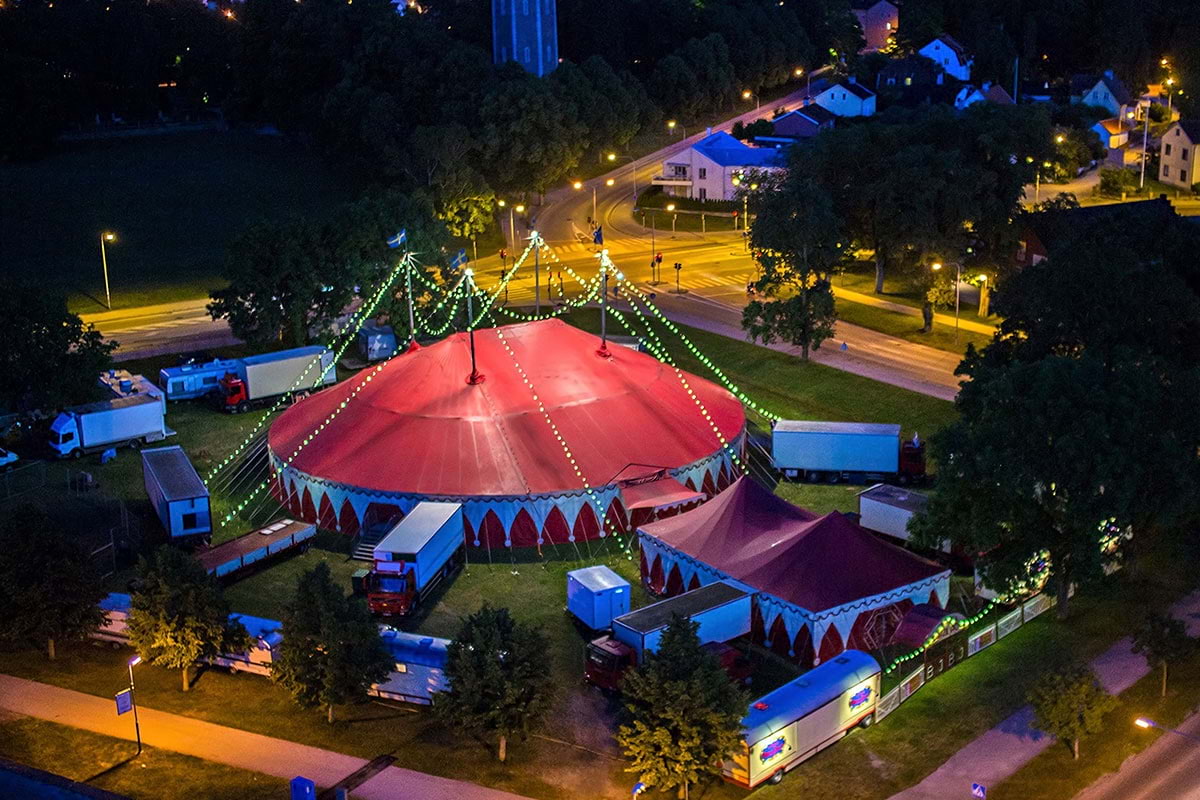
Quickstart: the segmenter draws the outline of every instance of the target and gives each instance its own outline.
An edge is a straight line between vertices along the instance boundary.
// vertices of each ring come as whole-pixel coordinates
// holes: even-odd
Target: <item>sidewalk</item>
[[[882,299],[878,297],[839,287],[833,286],[833,291],[836,297],[850,301],[920,318],[922,314],[921,310],[911,306]],[[958,325],[962,330],[989,336],[993,334],[996,329],[995,325],[984,324],[960,318]],[[953,315],[935,312],[933,320],[937,323],[950,326],[955,326],[955,319]]]
[[[139,715],[145,744],[289,780],[301,774],[311,779],[319,786],[331,786],[368,763],[367,760],[139,706]],[[133,721],[127,716],[118,717],[112,700],[0,674],[0,708],[21,714],[133,741]],[[354,796],[366,800],[394,800],[398,798],[419,798],[426,800],[521,800],[521,796],[397,767],[388,767],[352,791]]]
[[[947,798],[968,797],[972,782],[992,786],[1009,776],[1049,746],[1054,739],[1030,728],[1032,709],[1026,705],[997,726],[968,744],[920,783],[893,796],[890,800],[943,800]],[[1130,637],[1124,637],[1091,662],[1103,686],[1114,695],[1126,690],[1149,672],[1143,657],[1132,653]],[[1172,613],[1187,623],[1190,636],[1200,634],[1200,591],[1183,598],[1173,607]]]

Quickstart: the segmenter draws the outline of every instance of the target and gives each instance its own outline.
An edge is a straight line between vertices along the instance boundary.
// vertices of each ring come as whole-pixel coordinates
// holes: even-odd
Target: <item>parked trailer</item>
[[[132,396],[97,402],[67,408],[56,417],[50,427],[49,444],[58,458],[75,457],[112,448],[156,442],[175,433],[166,427],[161,396],[139,394]]]
[[[397,351],[397,340],[392,327],[387,325],[365,325],[358,331],[357,338],[358,350],[363,359],[370,363],[392,357]]]
[[[368,694],[381,698],[424,705],[431,705],[433,693],[446,690],[448,683],[444,675],[450,640],[402,632],[386,626],[381,626],[381,638],[394,659],[395,669],[384,681],[372,686]]]
[[[587,628],[596,631],[609,629],[614,618],[630,613],[631,584],[607,566],[597,565],[567,572],[567,610]]]
[[[846,651],[752,703],[743,722],[743,749],[724,762],[723,777],[728,781],[746,788],[754,788],[763,783],[779,783],[787,771],[841,738],[858,724],[865,727],[871,723],[879,695],[880,667],[870,655],[856,650]]]
[[[886,484],[877,484],[858,493],[859,521],[864,528],[906,541],[909,539],[908,524],[912,517],[922,512],[928,503],[927,496],[905,487],[899,487]],[[948,542],[943,541],[941,549],[945,552],[949,552]]]
[[[434,586],[462,563],[465,547],[462,506],[458,503],[436,502],[420,502],[392,528],[373,549],[374,565],[366,583],[368,606],[372,612],[386,616],[402,616],[411,613]]]
[[[772,434],[772,465],[787,477],[834,482],[841,480],[860,482],[897,478],[903,481],[920,478],[925,475],[924,444],[917,440],[900,443],[900,425],[884,424],[780,420],[774,424]]]
[[[143,450],[142,457],[144,484],[151,503],[171,539],[211,535],[211,515],[208,489],[181,447],[177,445]]]
[[[301,548],[316,535],[316,526],[309,523],[287,519],[281,519],[265,527],[241,536],[212,548],[195,553],[196,557],[207,572],[219,578],[227,578],[246,568],[294,548]]]
[[[233,672],[247,672],[259,675],[269,676],[275,659],[279,653],[278,649],[283,640],[281,622],[240,614],[232,614],[230,619],[242,622],[253,641],[250,649],[241,653],[224,653],[204,659],[205,663],[225,668]]]
[[[225,374],[219,381],[214,396],[218,407],[230,413],[243,412],[293,390],[304,391],[329,385],[336,381],[332,350],[323,346],[309,346],[248,357],[238,360],[237,368]]]
[[[230,372],[237,372],[241,363],[239,359],[216,359],[207,362],[185,364],[161,369],[159,375],[159,386],[165,394],[166,398],[171,401],[200,398],[209,395],[217,389],[220,379]]]
[[[656,651],[663,632],[674,616],[681,616],[699,624],[698,633],[701,644],[726,642],[750,633],[752,593],[727,581],[719,581],[642,608],[612,620],[612,635],[601,636],[588,644],[585,668],[585,679],[603,689],[616,690],[625,671],[642,663],[646,653]],[[715,649],[727,670],[740,673],[744,667],[733,650]]]

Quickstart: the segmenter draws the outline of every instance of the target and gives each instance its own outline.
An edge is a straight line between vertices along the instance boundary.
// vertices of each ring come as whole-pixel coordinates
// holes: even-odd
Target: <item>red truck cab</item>
[[[585,669],[585,680],[603,690],[617,691],[626,672],[636,665],[636,654],[633,648],[607,635],[592,641],[587,647]],[[742,652],[727,643],[711,642],[703,645],[703,649],[713,654],[730,679],[741,684],[748,684],[752,669],[751,662]]]
[[[372,613],[382,616],[407,616],[415,607],[416,593],[412,586],[411,572],[398,573],[383,573],[373,570],[366,578],[366,591],[368,607]]]
[[[900,482],[919,481],[926,477],[926,464],[925,443],[914,440],[902,443],[900,448],[898,469]]]
[[[247,409],[249,404],[249,399],[245,381],[236,374],[229,372],[219,380],[216,392],[219,408],[235,413]]]

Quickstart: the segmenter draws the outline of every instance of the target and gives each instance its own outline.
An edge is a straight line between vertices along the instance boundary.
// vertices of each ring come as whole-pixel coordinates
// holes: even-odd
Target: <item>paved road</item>
[[[1160,737],[1149,748],[1127,760],[1117,772],[1102,778],[1076,796],[1076,800],[1200,800],[1200,742],[1167,733],[1147,733]],[[1193,714],[1178,729],[1200,738],[1200,714]]]
[[[138,707],[145,744],[241,768],[264,773],[288,780],[301,774],[313,780],[319,786],[330,786],[367,764],[367,760],[147,708]],[[133,722],[129,716],[117,717],[112,700],[0,674],[0,708],[17,713],[133,741]],[[355,789],[353,795],[364,800],[396,800],[400,798],[419,798],[423,800],[525,800],[521,796],[397,767],[388,767]]]
[[[920,783],[893,796],[890,800],[943,800],[947,798],[968,797],[972,782],[995,786],[1051,745],[1054,739],[1031,728],[1032,710],[1026,706],[964,747]],[[1131,639],[1126,636],[1092,661],[1091,665],[1108,691],[1119,694],[1149,673],[1144,658],[1131,652]],[[1172,614],[1188,623],[1189,635],[1200,634],[1200,592],[1185,597],[1173,607]],[[1096,796],[1114,800],[1181,800],[1185,797],[1195,800],[1196,796],[1165,793],[1117,794]],[[1194,784],[1199,760],[1192,758],[1190,775]],[[1169,779],[1177,786],[1187,781],[1182,774]]]
[[[117,340],[120,346],[114,358],[118,361],[133,358],[225,346],[238,343],[225,321],[213,321],[206,310],[207,298],[81,315],[84,322],[94,324],[109,339]]]

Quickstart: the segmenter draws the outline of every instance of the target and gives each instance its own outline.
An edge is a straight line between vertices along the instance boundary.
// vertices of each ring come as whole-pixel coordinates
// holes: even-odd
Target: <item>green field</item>
[[[217,284],[226,246],[246,225],[263,218],[324,214],[329,208],[351,198],[351,187],[313,152],[285,138],[237,132],[184,134],[72,145],[40,161],[0,166],[0,276],[40,276],[69,291],[72,310],[83,313],[103,310],[103,283],[98,236],[102,230],[115,231],[119,240],[108,248],[108,263],[114,308],[204,296]]]
[[[287,782],[281,779],[148,746],[137,757],[134,743],[38,719],[0,716],[0,756],[30,766],[138,800],[190,800],[194,798],[244,798],[248,800],[264,800],[286,797],[288,790]]]

